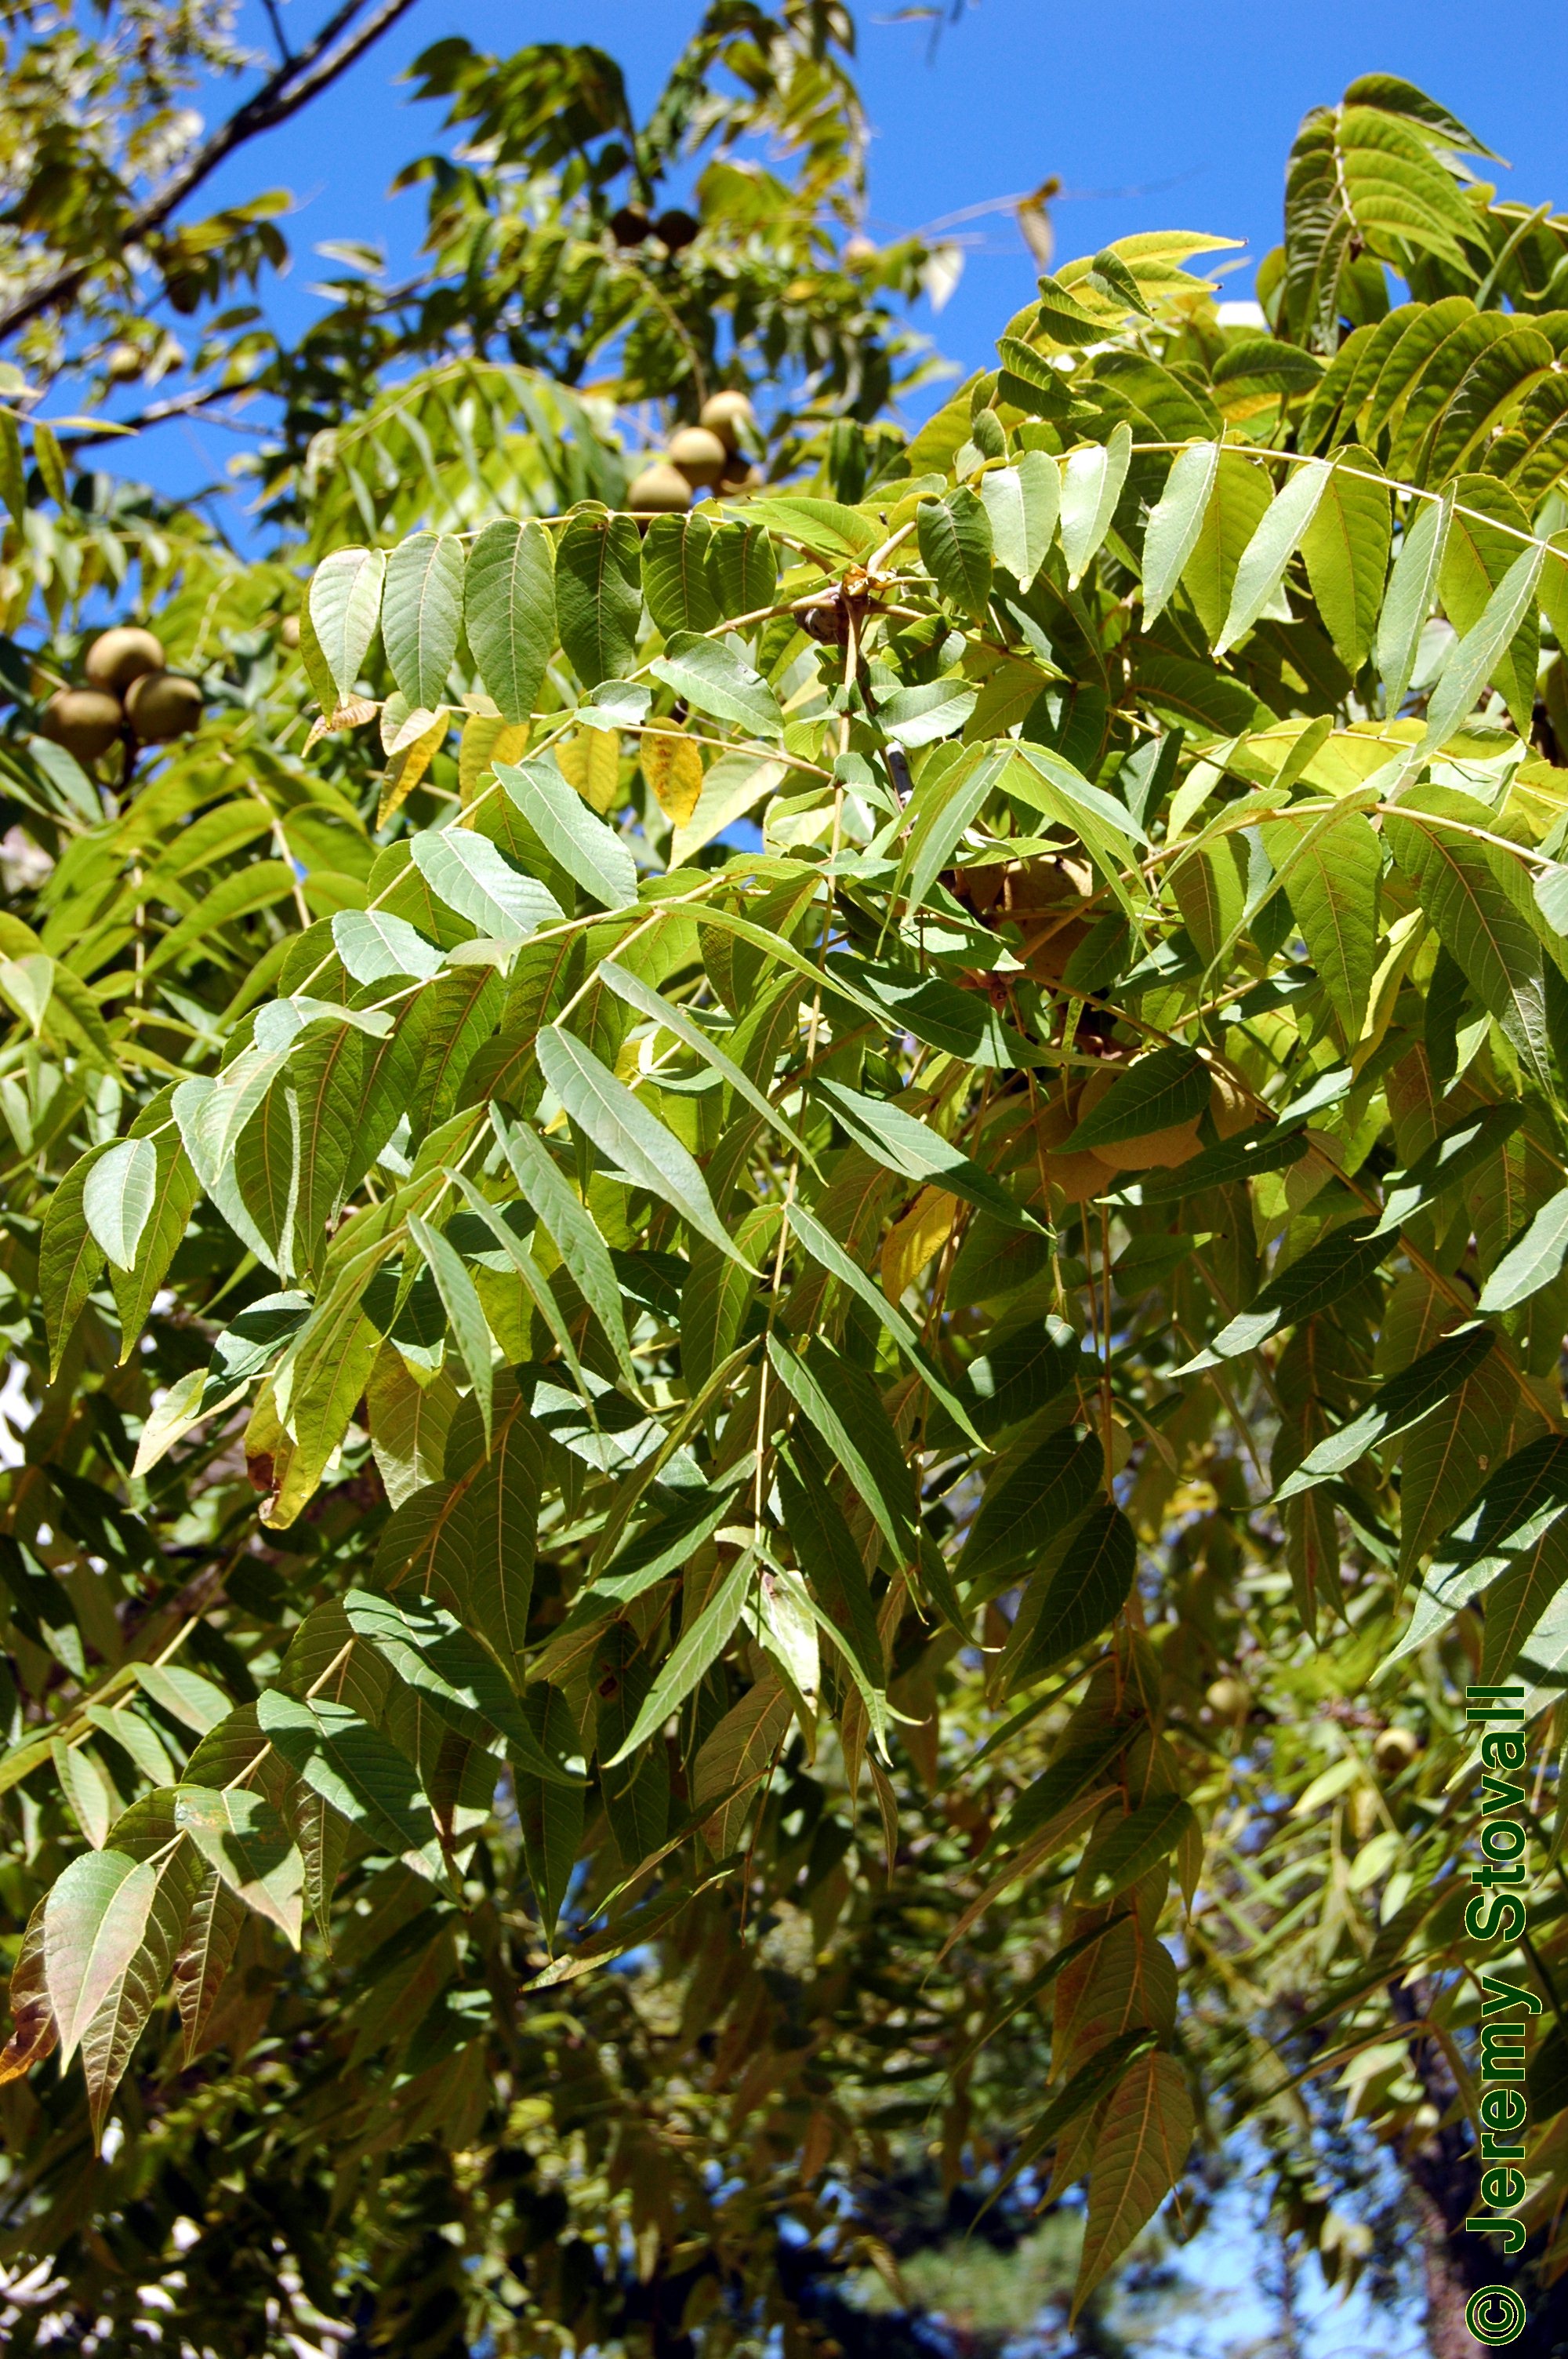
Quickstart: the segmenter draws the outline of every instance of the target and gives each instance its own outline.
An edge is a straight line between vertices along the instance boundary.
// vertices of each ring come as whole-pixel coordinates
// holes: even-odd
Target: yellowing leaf
[[[473,712],[464,721],[459,747],[459,787],[460,799],[465,809],[470,804],[483,781],[498,764],[516,762],[525,751],[530,733],[529,723],[507,722],[497,713]]]
[[[557,743],[552,749],[562,774],[596,812],[605,816],[617,803],[620,782],[620,750],[618,734],[613,731],[585,727],[578,729],[569,739]]]
[[[883,1244],[880,1264],[883,1289],[892,1302],[897,1304],[909,1286],[915,1282],[950,1237],[957,1217],[958,1201],[942,1188],[926,1187],[890,1230]]]
[[[384,825],[425,776],[447,734],[449,716],[444,709],[437,712],[422,734],[394,755],[381,795],[376,821],[378,828]]]
[[[662,810],[676,829],[689,822],[701,794],[704,774],[700,751],[692,741],[672,726],[660,725],[649,731],[643,739],[642,757],[643,769]]]

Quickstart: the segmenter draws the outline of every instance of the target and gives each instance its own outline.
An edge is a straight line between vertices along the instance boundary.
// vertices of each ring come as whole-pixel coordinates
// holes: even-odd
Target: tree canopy
[[[217,19],[136,10],[116,51],[70,15],[16,20],[8,113],[4,476],[3,1319],[20,1442],[0,1482],[5,1904],[13,1923],[0,2244],[14,2345],[441,2354],[820,2343],[792,2248],[897,2272],[855,2189],[911,2169],[971,2205],[1081,2205],[1080,2309],[1173,2190],[1184,2232],[1240,2138],[1331,2279],[1364,2265],[1367,2155],[1397,2157],[1422,2228],[1435,2349],[1477,2285],[1519,2281],[1541,2352],[1558,2332],[1565,2070],[1556,1756],[1568,1655],[1568,1453],[1559,1364],[1568,1313],[1567,219],[1498,196],[1476,135],[1409,83],[1375,74],[1306,118],[1289,159],[1283,243],[1259,269],[1262,326],[1220,319],[1214,234],[1145,233],[1045,275],[981,372],[907,434],[893,398],[925,364],[897,311],[928,257],[865,241],[850,23],[837,6],[718,0],[645,124],[598,50],[427,51],[418,74],[463,144],[426,162],[430,241],[416,279],[393,288],[354,260],[323,322],[289,351],[229,298],[275,250],[276,203],[171,228],[205,149],[173,97],[234,55]],[[260,553],[90,461],[106,387],[165,372],[184,404],[265,397]],[[1527,1819],[1546,1896],[1483,1954],[1465,1921],[1486,1813],[1465,1686],[1515,1682],[1530,1735]],[[1476,2235],[1481,1972],[1538,1990],[1519,2258]],[[664,444],[701,496],[653,513],[645,464]]]

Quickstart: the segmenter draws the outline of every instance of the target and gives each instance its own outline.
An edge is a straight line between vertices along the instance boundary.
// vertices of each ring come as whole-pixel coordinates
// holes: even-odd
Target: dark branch
[[[161,424],[209,411],[213,404],[229,398],[238,403],[254,396],[255,387],[218,385],[191,389],[169,399],[152,403],[127,420],[105,423],[102,429],[60,435],[62,449],[70,456],[91,446],[124,439],[126,435],[144,431]],[[264,430],[261,421],[247,421],[236,417],[217,417],[208,420],[236,431],[257,432]]]
[[[281,63],[286,67],[294,64],[294,55],[284,30],[277,0],[262,0],[271,27]]]
[[[363,23],[333,49],[331,45],[358,15],[365,0],[346,0],[304,49],[277,70],[262,88],[209,138],[125,225],[121,243],[129,247],[162,225],[182,201],[242,145],[295,114],[354,63],[416,1],[383,0]],[[92,260],[85,260],[55,273],[0,312],[0,340],[41,314],[70,299],[92,271]]]

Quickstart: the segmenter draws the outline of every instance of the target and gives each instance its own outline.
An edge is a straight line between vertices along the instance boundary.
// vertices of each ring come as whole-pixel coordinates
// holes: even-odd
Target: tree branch
[[[259,388],[243,386],[233,386],[221,384],[190,389],[178,396],[149,405],[132,418],[120,421],[106,421],[102,429],[60,434],[61,449],[72,455],[90,446],[116,440],[171,420],[198,414],[226,398],[238,402],[254,396]],[[215,420],[242,431],[263,431],[259,420],[254,425],[238,419]]]
[[[129,247],[162,225],[181,202],[243,144],[292,116],[334,82],[415,4],[415,0],[385,0],[334,49],[330,47],[364,5],[364,0],[345,0],[302,51],[288,60],[208,139],[125,225],[121,243]],[[10,335],[40,314],[71,299],[93,268],[91,258],[59,270],[0,311],[0,340]]]

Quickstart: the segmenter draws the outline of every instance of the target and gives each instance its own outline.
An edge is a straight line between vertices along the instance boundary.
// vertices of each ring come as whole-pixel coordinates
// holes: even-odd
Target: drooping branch
[[[365,0],[345,0],[302,50],[280,66],[268,81],[204,142],[127,223],[121,244],[129,247],[163,225],[181,203],[233,152],[254,137],[293,116],[347,71],[416,1],[384,0],[359,27],[339,40],[363,5]],[[0,338],[7,337],[43,313],[70,300],[94,267],[90,257],[55,272],[0,311]]]

